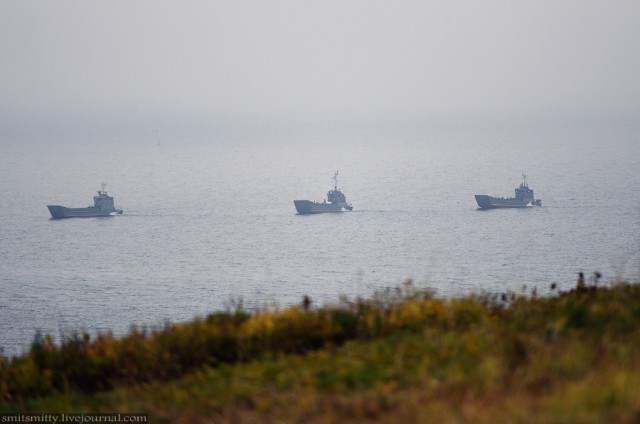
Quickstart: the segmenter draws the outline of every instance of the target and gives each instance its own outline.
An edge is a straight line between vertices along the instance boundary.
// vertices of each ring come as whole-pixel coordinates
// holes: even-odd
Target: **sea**
[[[224,123],[208,130],[105,133],[8,135],[0,143],[0,353],[9,357],[27,352],[36,333],[51,334],[57,341],[74,332],[126,334],[134,326],[152,329],[222,310],[290,307],[308,296],[316,307],[394,289],[410,278],[417,289],[427,288],[444,298],[509,292],[542,296],[574,287],[579,271],[590,281],[596,271],[602,275],[597,284],[612,284],[619,280],[640,281],[640,124],[565,122],[542,123],[370,122],[246,122]],[[52,220],[46,205],[89,206],[102,183],[125,213],[114,217]],[[353,206],[352,212],[306,216],[296,214],[293,199],[323,200],[333,185],[332,177],[337,170],[339,187]],[[524,174],[543,206],[520,209],[478,210],[474,194],[512,197]]]

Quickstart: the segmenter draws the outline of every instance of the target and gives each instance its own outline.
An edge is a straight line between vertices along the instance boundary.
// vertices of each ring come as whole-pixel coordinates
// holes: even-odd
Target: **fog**
[[[638,53],[640,1],[473,1],[451,0],[419,1],[340,0],[312,1],[289,0],[261,1],[56,1],[6,0],[0,4],[0,133],[52,123],[96,122],[116,126],[137,121],[147,123],[204,121],[221,117],[248,117],[266,119],[426,119],[442,116],[518,116],[607,115],[636,119],[640,114],[640,57]]]

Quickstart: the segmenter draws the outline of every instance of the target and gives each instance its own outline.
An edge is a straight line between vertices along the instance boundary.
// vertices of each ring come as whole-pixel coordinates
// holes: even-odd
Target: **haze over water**
[[[574,285],[577,271],[604,273],[604,283],[620,278],[638,279],[640,267],[640,165],[639,128],[619,125],[571,127],[431,126],[425,124],[363,125],[255,124],[215,133],[184,138],[158,134],[115,140],[36,140],[4,144],[0,164],[1,224],[0,229],[0,339],[7,355],[26,349],[37,329],[56,334],[74,329],[123,333],[133,324],[155,326],[221,310],[241,299],[247,307],[296,305],[307,294],[318,304],[335,301],[341,296],[365,296],[412,278],[418,287],[431,287],[441,296],[508,291],[548,293],[552,281],[564,290]],[[125,214],[118,217],[51,220],[45,205],[87,206],[103,180]],[[529,175],[529,183],[544,206],[517,210],[478,211],[473,194],[512,196],[523,171]],[[293,199],[323,200],[332,184],[331,175],[339,169],[339,185],[355,208],[351,213],[302,216],[296,214]]]

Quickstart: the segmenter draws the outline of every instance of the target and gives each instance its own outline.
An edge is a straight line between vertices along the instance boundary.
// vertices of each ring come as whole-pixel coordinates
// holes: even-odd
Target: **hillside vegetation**
[[[604,287],[586,286],[581,279],[574,290],[549,296],[479,295],[458,299],[438,299],[429,291],[414,289],[410,281],[397,289],[378,293],[369,299],[343,300],[337,305],[316,308],[308,302],[282,311],[264,310],[251,313],[238,309],[151,331],[133,330],[126,337],[74,335],[56,345],[49,336],[36,336],[30,351],[17,359],[0,358],[0,412],[149,412],[150,422],[261,422],[342,423],[346,422],[507,423],[640,422],[640,285],[625,283]]]

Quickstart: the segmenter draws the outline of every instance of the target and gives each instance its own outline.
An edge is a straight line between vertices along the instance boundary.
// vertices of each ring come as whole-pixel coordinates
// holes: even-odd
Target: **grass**
[[[75,335],[57,347],[48,337],[37,336],[30,352],[23,357],[0,360],[0,412],[148,412],[151,422],[268,422],[342,423],[347,422],[440,422],[445,423],[640,422],[640,285],[624,283],[598,288],[579,283],[577,289],[551,297],[477,296],[448,300],[435,298],[429,291],[416,290],[409,282],[402,287],[364,299],[316,309],[301,306],[278,311],[220,313],[153,332],[133,331],[126,337]]]

